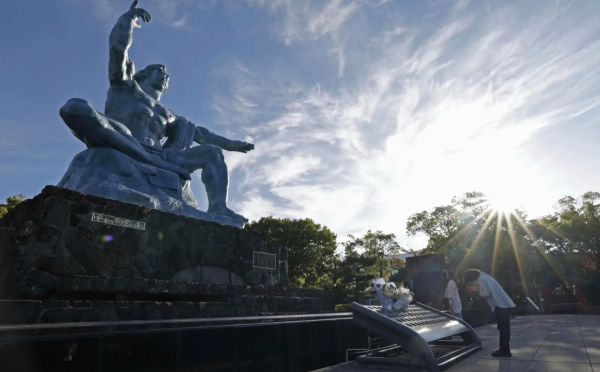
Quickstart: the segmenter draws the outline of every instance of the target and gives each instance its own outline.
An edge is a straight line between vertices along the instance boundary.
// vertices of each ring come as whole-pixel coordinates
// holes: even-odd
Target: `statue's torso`
[[[125,125],[131,132],[134,137],[144,145],[158,150],[162,149],[160,142],[165,136],[166,126],[175,119],[175,115],[171,112],[158,101],[152,98],[141,89],[135,80],[128,80],[119,85],[113,85],[109,88],[105,105],[105,115]]]

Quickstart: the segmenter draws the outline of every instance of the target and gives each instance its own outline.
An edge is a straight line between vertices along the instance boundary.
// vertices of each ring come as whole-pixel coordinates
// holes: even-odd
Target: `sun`
[[[511,190],[508,188],[501,188],[489,191],[486,196],[488,204],[491,209],[501,213],[508,214],[513,212],[519,207],[518,203],[519,195],[516,191]]]

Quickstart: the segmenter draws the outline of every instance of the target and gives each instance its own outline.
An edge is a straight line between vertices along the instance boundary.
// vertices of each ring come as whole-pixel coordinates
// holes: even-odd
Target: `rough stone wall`
[[[173,281],[178,273],[196,273],[207,284],[246,284],[250,286],[287,287],[287,250],[268,243],[257,233],[215,223],[190,218],[83,194],[47,185],[41,194],[20,204],[0,221],[0,298],[42,300],[48,299],[57,293],[67,278],[91,278],[89,292],[97,292],[101,286],[117,286],[120,278],[142,283],[150,281]],[[93,212],[145,223],[144,230],[91,221]],[[276,255],[276,269],[272,270],[253,267],[253,251]],[[216,268],[222,271],[215,282],[209,279],[215,272],[206,268]],[[210,274],[202,276],[203,269]]]
[[[249,294],[231,298],[225,302],[198,302],[116,301],[60,300],[37,301],[33,300],[0,300],[0,325],[15,324],[48,323],[145,320],[212,318],[267,315],[278,314],[318,313],[323,311],[323,306],[319,299],[282,296],[266,296]]]
[[[429,304],[436,308],[443,309],[444,305],[440,302],[444,299],[445,283],[441,276],[442,270],[446,269],[445,259],[443,255],[439,254],[426,255],[411,257],[407,257],[406,261],[407,271],[407,280],[410,289],[414,292],[416,301],[426,304]]]

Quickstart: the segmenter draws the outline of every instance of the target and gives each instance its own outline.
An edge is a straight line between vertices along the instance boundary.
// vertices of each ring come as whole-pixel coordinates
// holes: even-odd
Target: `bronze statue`
[[[205,186],[209,202],[208,213],[227,216],[237,219],[242,218],[227,207],[228,173],[222,150],[244,152],[254,150],[254,145],[246,142],[227,139],[211,132],[205,128],[197,126],[165,107],[159,100],[169,86],[169,77],[165,66],[157,64],[150,65],[136,73],[133,61],[127,55],[132,42],[133,29],[141,27],[137,19],[150,23],[151,17],[147,11],[137,7],[139,1],[135,0],[127,12],[120,16],[110,34],[109,43],[110,50],[109,71],[110,87],[107,94],[104,114],[94,109],[90,103],[82,99],[70,99],[60,110],[60,115],[76,137],[90,148],[108,148],[116,150],[137,162],[178,174],[183,189],[192,172],[202,168],[201,179]],[[155,178],[168,173],[153,171],[147,172],[138,166],[147,176],[155,176],[153,184],[162,184]],[[200,145],[192,146],[194,141]],[[167,142],[160,143],[167,137]]]

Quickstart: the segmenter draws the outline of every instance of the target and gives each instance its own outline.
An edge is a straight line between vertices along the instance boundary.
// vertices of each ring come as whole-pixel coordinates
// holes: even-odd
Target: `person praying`
[[[494,357],[512,357],[509,344],[510,336],[510,309],[516,307],[512,300],[496,280],[489,275],[476,269],[468,269],[463,274],[463,282],[470,284],[476,282],[477,284],[470,287],[471,291],[479,293],[479,296],[487,300],[491,310],[495,315],[500,336],[499,345],[499,349],[490,354]]]

